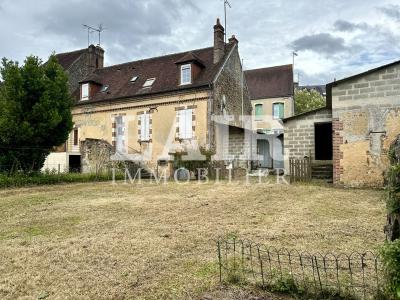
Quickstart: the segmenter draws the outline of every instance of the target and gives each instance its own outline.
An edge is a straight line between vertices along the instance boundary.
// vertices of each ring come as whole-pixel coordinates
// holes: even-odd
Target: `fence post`
[[[265,287],[265,283],[264,276],[263,267],[262,258],[261,258],[259,246],[257,244],[258,257],[260,264],[260,268],[262,280],[262,286]]]
[[[219,269],[219,273],[220,283],[222,283],[222,268],[221,255],[221,251],[220,240],[218,240],[217,243],[218,253]]]

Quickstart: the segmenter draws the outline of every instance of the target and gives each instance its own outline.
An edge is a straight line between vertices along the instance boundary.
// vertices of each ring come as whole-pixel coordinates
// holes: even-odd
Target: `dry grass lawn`
[[[241,237],[272,245],[314,251],[344,251],[374,249],[385,239],[382,230],[385,221],[383,191],[334,189],[330,187],[307,185],[287,186],[283,185],[205,184],[180,184],[157,185],[148,183],[132,185],[101,183],[92,183],[4,190],[0,191],[0,299],[7,299],[167,299],[198,299],[218,285],[215,240],[218,236],[233,233]]]

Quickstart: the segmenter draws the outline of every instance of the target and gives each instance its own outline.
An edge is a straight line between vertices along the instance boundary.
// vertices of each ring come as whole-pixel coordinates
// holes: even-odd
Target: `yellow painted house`
[[[233,35],[228,43],[224,43],[224,29],[218,19],[214,29],[214,43],[212,47],[135,61],[103,68],[104,52],[100,47],[91,46],[87,49],[57,55],[60,63],[67,71],[70,77],[71,90],[76,99],[76,103],[73,109],[74,128],[67,143],[56,153],[50,154],[44,166],[60,164],[67,170],[91,171],[98,162],[98,153],[95,161],[92,148],[94,144],[104,149],[104,153],[111,151],[111,158],[123,161],[138,161],[145,166],[152,169],[171,169],[175,155],[181,155],[183,159],[194,160],[202,158],[200,149],[209,149],[215,152],[213,159],[219,160],[226,165],[235,160],[245,161],[243,141],[239,147],[224,147],[244,138],[244,132],[240,116],[251,114],[251,106],[247,89],[243,82],[243,75],[237,40]],[[228,130],[220,130],[215,120],[222,116],[229,116],[226,123]],[[86,74],[77,80],[83,68]]]

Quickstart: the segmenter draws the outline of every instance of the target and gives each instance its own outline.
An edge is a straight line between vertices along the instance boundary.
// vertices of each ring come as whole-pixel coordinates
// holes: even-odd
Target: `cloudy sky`
[[[292,50],[298,51],[295,65],[296,73],[300,74],[300,84],[321,84],[369,69],[373,67],[400,59],[400,4],[395,0],[230,0],[232,8],[228,10],[228,36],[235,34],[239,41],[240,50],[246,69],[292,63]],[[53,51],[64,52],[87,47],[87,33],[81,24],[97,25],[102,23],[106,29],[102,36],[102,45],[106,52],[106,64],[108,65],[176,52],[211,46],[213,41],[213,26],[217,17],[223,17],[223,0],[120,0],[116,1],[102,0],[65,0],[61,1],[45,0],[0,0],[0,56],[20,61],[30,54],[38,55],[44,59]],[[91,37],[93,43],[97,43],[97,38],[94,33]]]

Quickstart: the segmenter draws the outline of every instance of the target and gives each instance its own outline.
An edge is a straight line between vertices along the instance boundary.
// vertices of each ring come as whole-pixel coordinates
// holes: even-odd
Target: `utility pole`
[[[296,106],[295,97],[295,68],[294,70],[295,66],[295,57],[298,56],[297,52],[295,51],[292,52],[293,63],[292,67],[293,79],[293,103],[292,108],[293,106],[292,112],[293,116],[295,113],[295,104]]]

